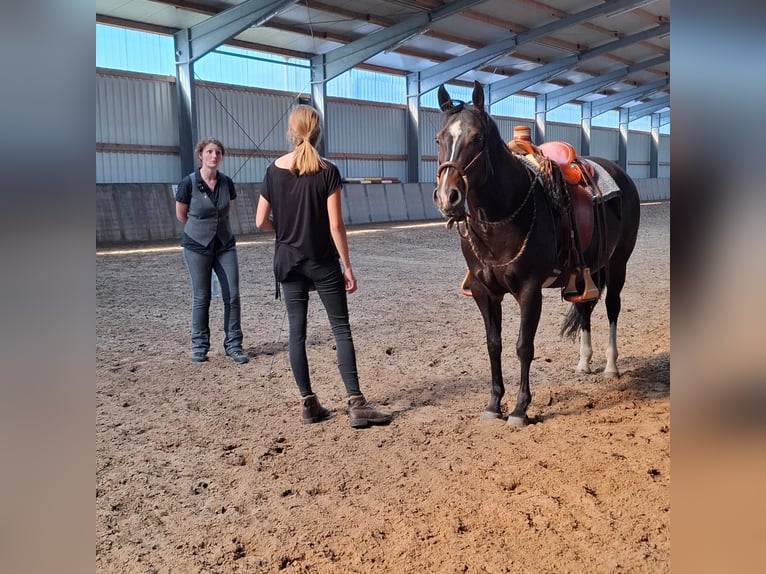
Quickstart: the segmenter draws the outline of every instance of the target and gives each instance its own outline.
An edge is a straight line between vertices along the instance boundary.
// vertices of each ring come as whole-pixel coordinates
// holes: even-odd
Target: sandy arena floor
[[[333,573],[668,572],[670,555],[670,338],[669,203],[643,205],[639,242],[629,265],[619,326],[620,380],[575,374],[579,345],[557,335],[568,308],[555,289],[546,291],[532,372],[533,401],[528,413],[543,421],[519,430],[500,422],[479,420],[489,396],[489,368],[482,321],[474,302],[457,291],[465,269],[456,235],[439,224],[350,228],[350,253],[361,288],[348,299],[362,388],[370,400],[397,414],[391,426],[356,431],[349,427],[331,334],[318,298],[313,295],[309,316],[309,357],[315,391],[337,416],[319,425],[301,425],[297,391],[288,365],[283,304],[273,299],[272,236],[240,237],[239,252],[247,365],[236,365],[222,355],[222,305],[215,299],[211,315],[214,345],[208,364],[189,363],[190,287],[179,248],[97,256],[96,569],[104,573]],[[510,295],[504,302],[504,369],[508,402],[515,402],[518,366],[514,351],[519,315]],[[604,305],[599,303],[593,317],[594,368],[603,369],[607,328]]]

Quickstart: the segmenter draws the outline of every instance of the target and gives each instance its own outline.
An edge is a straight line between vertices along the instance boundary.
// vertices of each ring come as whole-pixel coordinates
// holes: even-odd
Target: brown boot
[[[320,404],[316,395],[313,394],[302,398],[302,420],[303,424],[308,424],[317,423],[332,417],[332,412]]]
[[[392,419],[392,415],[382,413],[378,411],[368,403],[363,395],[349,396],[348,403],[348,410],[351,428],[364,428],[373,425],[384,425],[390,423]]]

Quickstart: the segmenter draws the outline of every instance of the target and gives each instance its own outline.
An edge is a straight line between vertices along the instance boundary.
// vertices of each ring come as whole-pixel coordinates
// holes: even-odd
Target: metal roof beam
[[[592,108],[592,117],[596,116],[619,107],[626,103],[659,90],[669,85],[669,79],[661,79],[629,90],[620,92],[591,102]]]
[[[424,70],[421,73],[421,88],[424,94],[441,84],[479,67],[484,65],[490,61],[509,52],[520,45],[532,42],[544,36],[597,17],[636,5],[641,0],[617,0],[601,4],[547,24],[510,37],[501,41],[475,50]]]
[[[426,30],[431,23],[458,13],[472,6],[487,0],[456,0],[448,4],[432,10],[418,14],[388,28],[384,28],[357,40],[319,56],[312,58],[312,66],[324,66],[323,80],[328,81],[370,58],[382,51],[392,49]]]
[[[669,61],[669,55],[663,55],[628,66],[603,75],[594,77],[588,80],[546,93],[546,113],[560,106],[577,99],[579,97],[591,93],[626,77],[630,74]]]
[[[659,122],[660,126],[662,126],[670,123],[670,118],[671,114],[669,110],[664,112],[659,113]]]
[[[202,57],[226,41],[252,26],[259,26],[277,15],[286,8],[296,2],[296,0],[247,0],[241,3],[215,15],[189,28],[188,39],[189,46],[188,61],[193,62]],[[177,60],[182,56],[177,55]]]
[[[490,104],[494,104],[503,99],[550,77],[578,63],[653,37],[659,36],[670,31],[670,25],[666,23],[597,47],[583,52],[579,54],[554,61],[541,67],[518,74],[491,84],[490,95],[491,99]]]
[[[657,98],[628,108],[629,114],[629,122],[631,122],[642,117],[669,106],[670,100],[670,96],[665,96],[663,97]]]

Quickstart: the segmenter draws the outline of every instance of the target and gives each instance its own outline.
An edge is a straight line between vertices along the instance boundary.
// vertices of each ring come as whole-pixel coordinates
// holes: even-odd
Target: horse
[[[501,136],[497,125],[485,109],[483,87],[474,81],[471,104],[452,100],[443,84],[439,87],[438,98],[442,119],[436,137],[438,148],[437,184],[433,194],[434,203],[447,220],[447,227],[457,226],[461,249],[468,268],[466,278],[471,295],[483,317],[491,374],[490,399],[482,415],[482,419],[503,419],[501,401],[505,393],[501,362],[502,348],[502,299],[509,292],[519,305],[520,321],[516,350],[520,368],[520,382],[515,407],[507,418],[507,424],[522,427],[533,421],[525,414],[532,399],[530,388],[530,369],[534,354],[534,341],[542,310],[542,288],[563,288],[572,257],[568,235],[573,236],[566,209],[566,198],[555,184],[560,179],[558,166],[551,162],[547,176],[527,158],[511,153]],[[592,282],[598,289],[595,299],[573,302],[561,328],[561,336],[580,337],[580,354],[576,372],[591,373],[591,313],[604,291],[609,330],[604,375],[618,377],[617,323],[621,307],[621,294],[626,278],[626,266],[636,242],[640,216],[640,202],[636,185],[619,165],[605,158],[585,157],[586,162],[608,174],[602,181],[611,181],[614,192],[588,204],[593,211],[592,241],[580,248],[579,256],[588,277],[578,277],[578,285]]]

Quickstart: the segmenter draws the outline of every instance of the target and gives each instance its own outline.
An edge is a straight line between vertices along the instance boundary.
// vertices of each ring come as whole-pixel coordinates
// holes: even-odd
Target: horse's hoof
[[[507,425],[518,428],[522,428],[528,425],[529,419],[525,416],[516,416],[510,415],[507,419]]]
[[[604,371],[603,373],[604,377],[611,378],[617,378],[621,377],[619,371],[615,370],[611,371]]]
[[[592,371],[589,365],[583,366],[578,366],[576,369],[576,373],[581,374],[590,374],[593,372]]]
[[[489,411],[485,410],[482,414],[481,416],[481,420],[493,420],[502,419],[502,414],[491,411]]]

